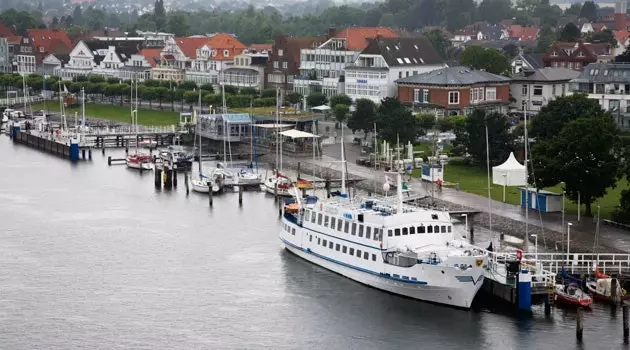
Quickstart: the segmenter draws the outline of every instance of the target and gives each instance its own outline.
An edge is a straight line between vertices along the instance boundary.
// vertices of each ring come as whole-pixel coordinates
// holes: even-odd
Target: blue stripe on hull
[[[294,248],[317,257],[331,262],[342,266],[373,275],[383,278],[399,282],[410,284],[423,285],[427,285],[428,283],[424,281],[415,281],[392,277],[387,274],[373,271],[362,268],[333,259],[316,253],[308,249],[304,249],[296,245],[289,242],[282,238],[280,238],[284,244],[288,245]]]

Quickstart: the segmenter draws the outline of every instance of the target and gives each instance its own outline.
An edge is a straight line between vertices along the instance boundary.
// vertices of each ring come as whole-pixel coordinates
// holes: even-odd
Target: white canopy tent
[[[306,132],[295,129],[291,129],[291,130],[282,131],[280,134],[287,137],[294,139],[299,138],[312,138],[319,137],[319,136]]]
[[[329,106],[325,105],[321,105],[316,107],[310,108],[313,110],[324,112],[325,111],[331,110],[331,108]]]
[[[527,183],[526,174],[526,170],[525,166],[518,162],[512,152],[509,156],[507,160],[502,164],[494,167],[492,169],[493,184],[505,186],[525,186]]]

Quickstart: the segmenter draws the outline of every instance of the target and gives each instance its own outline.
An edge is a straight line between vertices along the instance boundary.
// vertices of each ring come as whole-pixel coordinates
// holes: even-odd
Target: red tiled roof
[[[373,39],[380,35],[382,38],[398,38],[400,35],[392,29],[387,27],[351,27],[343,30],[334,36],[336,38],[347,38],[347,50],[360,51],[367,47],[368,43],[367,39]]]
[[[219,33],[209,37],[183,37],[175,38],[176,43],[186,57],[193,59],[197,58],[197,49],[198,49],[206,45],[211,48],[217,50],[217,55],[211,59],[216,60],[232,60],[234,56],[242,53],[247,47],[233,36],[225,33]],[[228,57],[223,55],[224,49],[229,51]]]
[[[16,35],[14,31],[13,30],[2,23],[0,23],[0,37],[6,37],[6,38],[15,36]]]
[[[604,23],[593,23],[592,26],[595,32],[600,32],[607,28],[607,25]]]
[[[623,46],[630,35],[630,33],[626,30],[615,30],[617,31],[613,31],[614,36],[618,43],[618,45]]]
[[[37,52],[46,55],[53,53],[54,50],[68,51],[62,53],[68,53],[72,48],[71,42],[66,32],[61,30],[37,29],[27,29],[27,35],[31,40],[32,44]],[[44,52],[41,52],[40,47],[44,47]]]
[[[512,25],[507,28],[510,38],[518,38],[521,40],[535,40],[538,36],[539,31],[540,33],[540,28],[536,27],[523,27],[520,25]]]
[[[260,51],[271,51],[272,49],[273,44],[253,44],[247,49],[251,50]]]
[[[21,42],[22,38],[22,36],[16,35],[14,36],[9,36],[7,37],[7,41],[10,43],[16,43]]]
[[[158,49],[151,49],[145,48],[140,51],[139,54],[145,57],[146,60],[150,63],[152,67],[156,67],[157,63],[158,58],[159,60],[161,49],[157,48]]]

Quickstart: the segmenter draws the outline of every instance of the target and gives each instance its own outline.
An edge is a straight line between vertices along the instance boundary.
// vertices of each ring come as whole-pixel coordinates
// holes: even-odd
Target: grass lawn
[[[130,109],[129,107],[99,104],[86,104],[86,117],[91,117],[123,122],[131,123]],[[140,108],[138,114],[138,123],[142,125],[157,126],[166,126],[179,124],[179,112],[161,111]],[[59,104],[49,100],[45,108],[43,103],[31,105],[33,110],[47,110],[59,112]],[[78,108],[66,108],[67,117],[73,118],[76,111],[80,117],[82,114],[80,105]]]
[[[422,158],[426,158],[433,155],[433,144],[430,142],[421,142],[414,145],[414,152],[418,152],[420,151],[425,152],[422,154]],[[443,150],[440,154],[449,154],[452,149],[452,145],[450,144],[445,144]]]
[[[445,181],[449,183],[459,183],[462,191],[487,197],[487,173],[485,168],[478,168],[464,165],[448,164],[445,167]],[[601,207],[601,216],[604,218],[611,218],[611,213],[619,203],[621,190],[630,189],[630,184],[623,178],[614,189],[609,189],[605,196],[592,204],[593,215],[597,214],[596,213],[598,203]],[[506,187],[506,202],[512,204],[518,205],[520,202],[520,191],[515,187]],[[503,201],[503,186],[491,184],[491,196],[494,200]],[[577,213],[577,204],[572,202],[567,199],[565,203],[565,207],[568,213]],[[561,185],[545,189],[554,192],[561,193]],[[582,206],[582,213],[585,211],[584,206]]]
[[[250,113],[250,112],[254,115],[275,115],[276,111],[276,106],[271,106],[269,107],[255,107],[251,109],[249,108],[228,108],[228,112],[245,113]],[[280,113],[282,118],[298,119],[301,118],[310,118],[314,116],[321,115],[317,113],[307,112],[303,112],[298,109],[298,113],[295,113],[295,109],[292,107],[280,108]]]

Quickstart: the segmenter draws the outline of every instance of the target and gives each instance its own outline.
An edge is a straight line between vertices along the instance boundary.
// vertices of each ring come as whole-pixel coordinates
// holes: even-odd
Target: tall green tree
[[[349,107],[346,105],[340,104],[338,104],[333,107],[333,111],[335,118],[338,123],[343,123],[346,119],[349,111]]]
[[[344,94],[337,94],[339,95],[332,96],[329,101],[330,106],[334,108],[334,106],[341,104],[342,105],[348,106],[352,105],[352,100],[348,95]]]
[[[505,75],[509,74],[510,68],[510,64],[508,58],[498,50],[494,49],[488,49],[478,46],[470,46],[461,53],[460,58],[460,63],[473,69],[483,70],[491,73]]]
[[[572,23],[568,23],[562,30],[559,34],[559,40],[565,42],[575,42],[579,40],[581,36],[581,32],[579,28],[574,24]]]
[[[612,48],[617,46],[617,41],[615,36],[613,32],[609,29],[605,29],[600,32],[594,33],[589,34],[586,38],[586,41],[589,42],[593,43],[598,42],[603,43],[607,43],[611,44]]]
[[[593,22],[597,21],[598,17],[598,12],[597,7],[593,1],[585,1],[580,11],[579,16],[580,17],[586,18],[590,21]]]
[[[531,161],[533,170],[530,174],[530,178],[537,188],[549,187],[564,181],[567,197],[576,202],[578,197],[585,206],[587,216],[591,215],[591,205],[593,201],[604,196],[609,188],[614,187],[619,177],[621,145],[618,135],[617,125],[610,114],[601,109],[597,101],[588,99],[585,95],[578,94],[553,100],[539,112],[532,122],[531,135],[536,141],[532,148]]]
[[[442,59],[446,59],[450,58],[452,54],[453,48],[452,42],[446,37],[442,31],[438,29],[434,29],[424,34],[431,43],[438,53]]]
[[[387,141],[391,144],[395,144],[399,140],[402,145],[408,142],[415,142],[419,131],[417,118],[413,114],[395,98],[388,97],[383,99],[377,109],[377,121],[379,137]]]
[[[302,102],[303,98],[302,94],[301,94],[298,92],[292,92],[288,94],[287,94],[286,98],[287,102],[291,104],[295,109],[296,114],[297,112],[297,108],[298,104]]]
[[[372,130],[376,121],[376,106],[374,102],[368,99],[356,99],[356,107],[354,112],[350,116],[347,124],[350,129],[354,132],[361,130],[365,131],[365,137],[367,137],[367,133]]]
[[[626,189],[621,192],[619,207],[613,212],[613,220],[623,223],[630,224],[630,189]],[[622,174],[630,184],[630,145],[626,145],[624,160],[624,170]]]
[[[320,93],[312,93],[307,96],[307,105],[311,107],[315,107],[326,104],[327,102],[327,98],[324,94]]]
[[[420,128],[425,134],[436,124],[435,116],[430,114],[421,114],[417,116],[419,129]]]
[[[503,163],[514,149],[514,142],[509,131],[510,126],[506,117],[498,113],[487,113],[482,110],[475,110],[472,114],[465,118],[465,123],[462,129],[455,126],[456,121],[453,121],[453,127],[457,138],[454,145],[465,149],[470,155],[473,161],[477,164],[486,164],[487,160],[487,150],[489,147],[491,165],[497,165]],[[486,143],[486,125],[488,134],[488,146]]]

